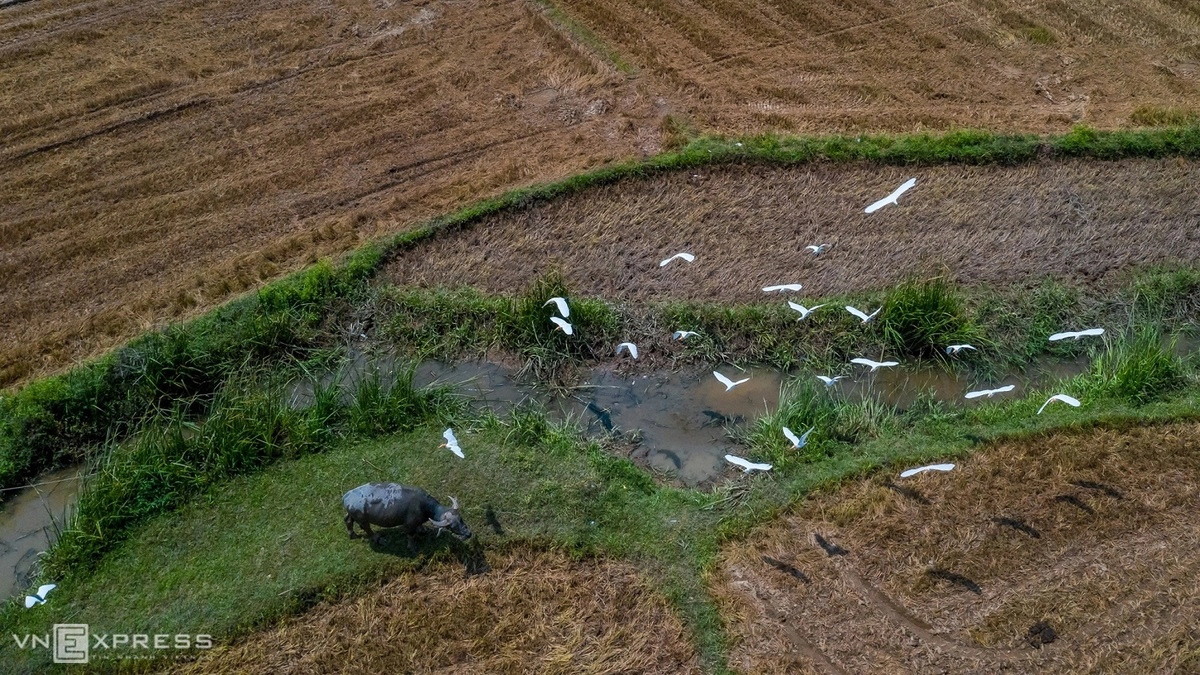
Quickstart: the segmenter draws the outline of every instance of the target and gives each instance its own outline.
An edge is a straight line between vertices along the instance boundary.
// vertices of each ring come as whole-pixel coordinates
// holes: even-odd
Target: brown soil
[[[1006,443],[973,456],[950,472],[899,480],[890,472],[812,497],[795,512],[724,552],[714,586],[733,640],[730,662],[746,673],[825,672],[1195,672],[1200,664],[1200,527],[1194,515],[1200,506],[1200,423],[1065,435]],[[818,531],[850,552],[830,558],[813,540]],[[1021,521],[1040,533],[1039,538],[995,522],[994,517]],[[1091,514],[1056,500],[1062,494],[1071,494],[1091,508]],[[886,487],[893,480],[918,493],[928,505]],[[803,573],[807,583],[765,561],[763,556]],[[1080,486],[1089,481],[1117,491]]]
[[[274,628],[223,648],[182,670],[188,673],[621,673],[699,673],[698,663],[682,625],[660,596],[649,590],[630,565],[612,562],[573,563],[556,554],[509,553],[486,574],[463,579],[461,566],[405,575],[356,600],[319,606]]]
[[[508,188],[562,177],[608,160],[657,151],[661,111],[622,74],[575,43],[529,2],[374,2],[354,0],[332,4],[279,0],[257,3],[211,0],[187,5],[149,0],[83,2],[40,0],[0,9],[0,279],[0,386],[118,343],[168,318],[188,316],[307,262]]]
[[[747,132],[768,126],[801,131],[937,128],[960,126],[1044,131],[1061,130],[1077,120],[1108,127],[1125,125],[1138,106],[1196,108],[1200,99],[1200,7],[1184,0],[1056,0],[1041,2],[1018,0],[861,0],[833,3],[822,0],[561,0],[562,4],[636,64],[662,79],[676,108],[691,115],[699,127]]]
[[[916,272],[947,269],[963,284],[1038,282],[1045,275],[1082,285],[1115,284],[1130,266],[1200,259],[1200,234],[1193,225],[1200,216],[1191,188],[1200,177],[1200,164],[1181,160],[1112,162],[1057,162],[1018,167],[871,168],[825,165],[804,168],[732,167],[692,174],[676,174],[600,188],[543,205],[490,218],[460,232],[449,232],[399,255],[388,267],[386,277],[396,284],[472,286],[492,292],[512,292],[526,287],[536,276],[556,267],[562,271],[573,293],[615,299],[733,301],[762,300],[764,285],[799,282],[808,297],[888,287]],[[895,204],[865,215],[865,206],[886,195],[912,175],[919,183]],[[661,269],[660,261],[681,250],[695,254],[694,263],[676,261]],[[833,247],[815,258],[804,246],[829,242]]]

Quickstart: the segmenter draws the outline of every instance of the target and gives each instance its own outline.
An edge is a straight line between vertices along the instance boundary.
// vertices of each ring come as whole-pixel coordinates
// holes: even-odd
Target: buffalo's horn
[[[450,498],[452,503],[452,510],[456,511],[459,509],[459,505],[457,500],[456,497],[451,496]]]

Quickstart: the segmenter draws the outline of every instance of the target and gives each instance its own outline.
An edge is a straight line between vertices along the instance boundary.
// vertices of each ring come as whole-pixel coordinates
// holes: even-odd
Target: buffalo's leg
[[[351,514],[347,514],[344,520],[346,526],[349,534],[349,538],[353,540],[354,539],[358,538],[358,536],[355,532],[353,526],[354,521],[350,515]]]
[[[360,523],[360,525],[364,530],[366,535],[372,542],[377,544],[380,540],[380,535],[372,531],[368,523]]]

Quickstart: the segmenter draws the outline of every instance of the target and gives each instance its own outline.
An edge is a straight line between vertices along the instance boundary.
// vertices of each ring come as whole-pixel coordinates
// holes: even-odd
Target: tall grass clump
[[[1182,361],[1173,355],[1173,342],[1164,344],[1163,336],[1156,328],[1144,327],[1126,332],[1108,343],[1106,350],[1094,361],[1090,370],[1077,378],[1076,384],[1081,390],[1094,396],[1105,396],[1141,404],[1162,398],[1182,387],[1186,380],[1186,369]]]
[[[603,302],[572,298],[560,273],[552,271],[536,279],[527,290],[501,309],[496,321],[496,338],[500,345],[517,350],[526,360],[528,368],[538,375],[548,375],[566,363],[595,356],[603,345],[611,344],[619,334],[620,318],[610,306]],[[570,315],[566,318],[573,326],[574,334],[569,336],[555,326],[549,319],[558,315],[555,304],[545,305],[551,297],[564,297],[569,301]]]
[[[1134,309],[1144,318],[1163,320],[1167,319],[1193,321],[1200,315],[1200,270],[1188,268],[1178,269],[1157,269],[1138,275],[1131,283]]]
[[[944,356],[946,344],[979,341],[979,332],[967,315],[961,298],[941,276],[922,281],[909,280],[899,285],[888,293],[882,314],[879,319],[885,341],[895,350],[913,357],[925,357]]]
[[[895,409],[874,399],[851,401],[834,398],[823,385],[815,383],[811,377],[804,376],[792,379],[782,386],[778,408],[757,418],[746,438],[748,445],[784,467],[795,462],[811,462],[825,457],[831,449],[831,443],[851,445],[877,437],[897,421]],[[786,426],[799,436],[812,427],[814,432],[802,450],[796,452],[781,431]]]
[[[409,430],[435,419],[445,419],[461,412],[461,403],[445,389],[420,390],[413,387],[411,366],[388,387],[376,372],[359,383],[352,400],[344,401],[334,385],[316,387],[312,404],[302,409],[287,406],[280,387],[261,385],[261,372],[234,376],[217,392],[203,419],[196,419],[185,402],[149,421],[127,442],[110,441],[96,459],[95,472],[81,490],[73,521],[45,562],[48,572],[57,575],[88,569],[101,555],[123,540],[132,529],[153,515],[173,509],[223,480],[255,471],[272,462],[324,451],[332,440],[347,433],[376,436]]]

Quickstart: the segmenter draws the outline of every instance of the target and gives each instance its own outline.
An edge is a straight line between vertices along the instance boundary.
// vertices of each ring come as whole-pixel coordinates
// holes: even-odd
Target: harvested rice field
[[[928,4],[902,0],[841,3],[652,2],[431,0],[418,3],[271,0],[253,4],[208,0],[183,6],[158,0],[35,0],[4,4],[0,15],[0,278],[0,386],[11,386],[92,356],[165,321],[190,317],[305,264],[511,188],[558,179],[600,164],[652,154],[687,133],[879,131],[904,132],[967,126],[995,131],[1062,132],[1078,121],[1109,129],[1194,122],[1200,106],[1200,24],[1195,6],[1176,0],[1023,3],[989,0]]]
[[[1200,164],[1182,160],[1133,160],[1109,163],[1066,161],[1011,167],[956,166],[913,169],[827,165],[796,168],[741,166],[672,174],[590,190],[554,202],[489,218],[463,231],[449,231],[397,255],[386,272],[393,284],[424,286],[470,286],[497,293],[518,291],[551,269],[559,269],[574,293],[612,299],[644,301],[668,299],[738,302],[761,300],[764,285],[799,282],[808,297],[886,288],[915,273],[948,273],[963,285],[1039,283],[1045,277],[1094,288],[1118,283],[1131,267],[1200,260],[1200,206],[1191,187],[1200,179]],[[919,182],[894,205],[866,215],[863,207],[886,195],[912,175]],[[658,263],[681,250],[695,254],[695,262]],[[827,242],[832,248],[816,257],[804,247]]]
[[[619,71],[573,42],[534,5],[518,2],[379,3],[354,0],[315,4],[285,0],[251,4],[222,0],[195,3],[40,0],[0,8],[0,279],[0,385],[12,384],[121,342],[167,319],[189,316],[307,263],[517,185],[552,180],[609,160],[657,152],[660,110]]]
[[[486,574],[464,578],[462,568],[453,566],[404,575],[360,598],[336,604],[323,604],[276,627],[209,654],[180,671],[190,673],[417,673],[652,673],[673,674],[700,673],[698,663],[681,623],[662,598],[647,587],[632,566],[607,561],[571,562],[556,554],[523,552],[503,553]]]
[[[1200,505],[1200,425],[1192,424],[1048,436],[1004,443],[973,456],[948,473],[928,472],[907,480],[880,474],[810,498],[792,513],[724,552],[714,584],[732,637],[731,664],[745,673],[946,672],[966,673],[1195,672],[1200,666],[1200,575],[1200,527],[1193,516]]]
[[[562,0],[567,11],[578,17],[630,61],[662,80],[674,107],[702,127],[745,132],[768,126],[796,131],[940,128],[959,126],[997,130],[1049,131],[1082,121],[1107,128],[1144,122],[1168,110],[1195,106],[1200,85],[1200,7],[1185,0],[1084,0],[1029,2],[1014,0],[857,0],[853,2],[692,0]]]

